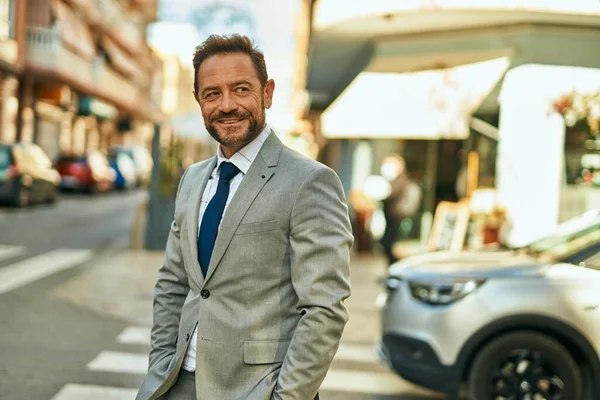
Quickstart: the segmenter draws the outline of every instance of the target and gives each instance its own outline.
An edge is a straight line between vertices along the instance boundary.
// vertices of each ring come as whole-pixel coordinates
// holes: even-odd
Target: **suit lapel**
[[[205,281],[208,281],[218,266],[231,241],[234,234],[242,219],[254,201],[256,197],[275,172],[282,143],[272,131],[268,138],[263,145],[259,154],[244,177],[225,213],[215,244],[208,271]]]
[[[217,162],[217,157],[213,157],[213,159],[207,164],[203,170],[199,171],[198,176],[196,179],[197,184],[193,184],[187,205],[187,215],[192,217],[188,224],[188,243],[192,257],[192,269],[198,285],[201,286],[204,280],[198,260],[198,250],[197,246],[199,214],[202,196],[211,174],[215,167]]]

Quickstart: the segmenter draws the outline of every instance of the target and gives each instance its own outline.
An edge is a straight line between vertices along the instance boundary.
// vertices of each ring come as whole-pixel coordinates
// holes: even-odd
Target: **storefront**
[[[424,163],[424,175],[440,177],[439,171],[453,176],[456,166],[464,176],[465,157],[471,149],[478,152],[479,185],[496,188],[497,202],[504,207],[512,227],[507,238],[510,244],[520,245],[546,233],[564,218],[563,162],[565,146],[564,123],[558,114],[550,112],[549,103],[574,83],[553,69],[574,66],[591,70],[600,67],[600,55],[596,49],[600,40],[600,3],[591,1],[555,2],[524,1],[517,4],[495,1],[482,3],[473,1],[415,2],[399,5],[393,2],[343,4],[336,0],[321,0],[314,5],[307,73],[300,98],[304,99],[305,115],[317,109],[321,114],[321,133],[328,141],[344,139],[377,140],[388,138],[446,141],[438,147],[415,143],[407,153],[411,158],[419,151],[427,151],[420,159],[437,160],[440,150],[453,145],[449,140],[467,140],[457,160],[446,161],[452,168],[431,171],[432,164]],[[471,86],[456,78],[458,73],[446,80],[448,70],[486,64],[498,72]],[[403,83],[404,76],[429,73],[440,73],[436,85],[413,88]],[[434,112],[418,112],[419,104],[433,103]],[[493,136],[473,122],[473,118],[496,131]],[[471,73],[465,74],[473,83],[486,75]],[[593,81],[586,79],[587,90],[593,89]],[[594,164],[595,157],[587,157],[585,162]]]

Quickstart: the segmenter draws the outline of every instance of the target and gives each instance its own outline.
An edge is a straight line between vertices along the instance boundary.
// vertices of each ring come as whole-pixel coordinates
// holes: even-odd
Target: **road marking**
[[[150,345],[150,338],[151,328],[147,327],[137,326],[132,327],[127,327],[121,332],[117,338],[118,343],[130,344]]]
[[[74,384],[67,384],[50,400],[134,400],[137,393],[137,389],[132,389],[102,386]]]
[[[75,250],[59,249],[16,263],[0,269],[0,294],[2,294],[58,272],[77,266],[91,259],[93,254],[92,250]]]
[[[121,373],[125,373],[145,375],[147,373],[148,365],[148,355],[146,354],[129,353],[109,351],[101,351],[87,366],[88,369],[94,371],[99,371]]]
[[[373,372],[339,370],[331,369],[328,373],[321,387],[322,390],[331,391],[372,394],[379,395],[397,395],[409,392],[410,387],[399,378],[392,374]]]
[[[379,364],[375,347],[371,345],[361,345],[341,343],[334,359],[338,361],[344,361],[364,363],[375,364]],[[150,345],[150,338],[151,328],[142,326],[132,326],[124,329],[117,337],[117,342],[125,344]]]
[[[393,373],[330,369],[321,387],[325,391],[359,393],[379,395],[397,395],[411,392],[412,388]],[[101,351],[87,366],[87,370],[117,373],[125,373],[139,375],[146,375],[148,367],[148,355],[144,354],[109,351]],[[131,343],[142,344],[143,338],[149,336],[149,329],[145,327],[128,327],[119,336],[120,343]],[[367,357],[362,356],[364,349],[371,346],[343,345],[339,348],[349,347],[341,352],[346,359],[366,361]],[[84,397],[78,397],[51,399],[56,400],[86,399],[95,400],[96,397]],[[102,399],[113,399],[108,396]]]
[[[23,246],[4,245],[0,245],[0,261],[6,260],[24,254],[26,251],[25,247]]]
[[[377,354],[373,345],[363,345],[349,344],[341,343],[337,352],[333,360],[340,361],[345,361],[365,363],[373,364],[377,364],[378,362]]]

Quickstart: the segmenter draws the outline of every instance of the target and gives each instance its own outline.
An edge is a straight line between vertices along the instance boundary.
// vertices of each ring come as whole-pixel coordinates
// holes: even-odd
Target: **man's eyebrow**
[[[243,79],[244,80],[239,80],[232,83],[231,86],[237,86],[243,84],[250,86],[252,86],[252,84],[249,80]]]
[[[202,87],[202,92],[200,93],[204,93],[203,94],[207,92],[208,91],[212,91],[220,89],[216,86],[212,85],[214,86],[210,86],[203,88]]]
[[[233,87],[238,86],[244,84],[249,86],[253,86],[251,82],[249,80],[244,79],[236,81],[235,81],[227,85]],[[215,85],[211,85],[213,86],[208,86],[202,89],[201,93],[205,94],[208,90],[209,91],[219,90],[219,86]]]

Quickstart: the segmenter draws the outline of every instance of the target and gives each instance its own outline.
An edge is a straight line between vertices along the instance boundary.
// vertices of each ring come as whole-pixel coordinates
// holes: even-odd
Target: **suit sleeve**
[[[176,353],[176,343],[182,307],[189,291],[188,278],[184,266],[180,243],[180,231],[177,223],[174,219],[171,226],[168,238],[162,267],[159,269],[157,282],[154,289],[153,314],[153,324],[151,332],[151,349],[149,359],[149,371],[153,368],[158,362]],[[181,178],[177,194],[176,207],[179,207],[180,201],[179,197],[183,182],[188,171],[187,169]]]
[[[290,228],[290,250],[292,285],[298,297],[298,311],[302,316],[299,322],[284,360],[273,396],[277,400],[304,400],[313,399],[323,381],[339,345],[340,339],[348,319],[348,315],[344,302],[351,294],[350,281],[350,250],[353,240],[346,202],[341,183],[334,171],[326,167],[320,167],[307,177],[301,187],[292,209]]]

